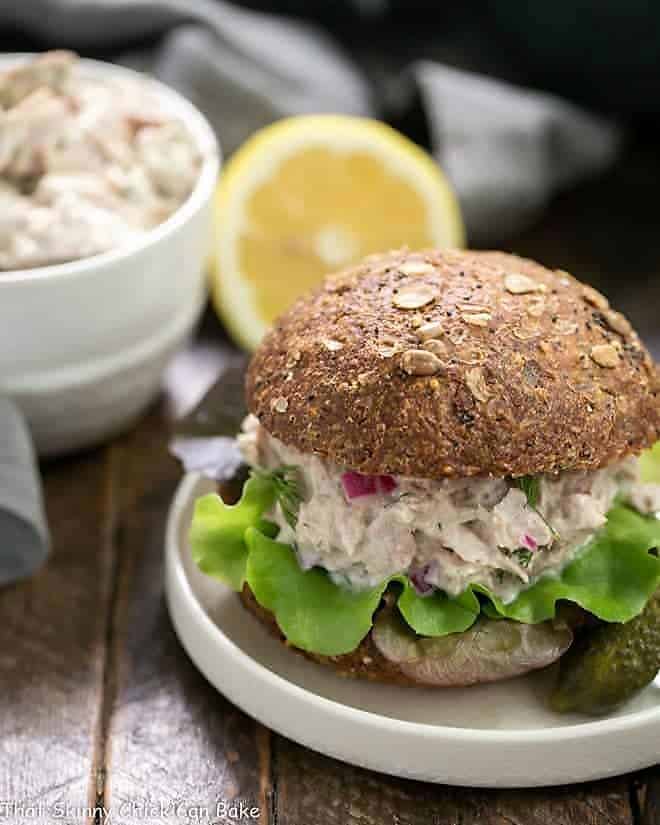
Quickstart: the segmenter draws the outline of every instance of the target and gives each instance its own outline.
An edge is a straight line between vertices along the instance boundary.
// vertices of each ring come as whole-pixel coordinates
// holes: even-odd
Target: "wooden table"
[[[208,320],[192,349],[180,355],[169,375],[164,397],[131,432],[94,451],[45,464],[43,470],[47,508],[54,541],[53,555],[44,569],[27,583],[0,590],[0,823],[108,823],[123,824],[257,821],[282,825],[537,825],[658,825],[660,821],[660,769],[589,785],[527,791],[486,791],[434,786],[369,773],[315,754],[261,727],[223,699],[197,672],[176,640],[163,602],[162,557],[165,516],[181,471],[166,449],[172,417],[198,397],[231,351],[216,322]],[[646,148],[638,147],[607,179],[560,198],[540,224],[509,246],[598,283],[623,279],[610,289],[649,335],[660,331],[660,239],[656,188],[660,164]],[[96,806],[111,808],[111,818],[83,809]],[[223,803],[257,810],[223,809],[216,817],[216,805]]]

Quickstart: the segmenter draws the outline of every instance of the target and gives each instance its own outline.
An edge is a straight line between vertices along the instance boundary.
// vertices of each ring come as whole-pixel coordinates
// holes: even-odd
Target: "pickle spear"
[[[595,715],[605,713],[626,701],[653,680],[660,669],[660,590],[650,600],[640,615],[625,624],[608,624],[586,632],[561,659],[558,683],[550,699],[551,708],[559,712],[581,712]]]

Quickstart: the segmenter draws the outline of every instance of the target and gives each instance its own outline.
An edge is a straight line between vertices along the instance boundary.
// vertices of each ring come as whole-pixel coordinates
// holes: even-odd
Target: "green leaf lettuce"
[[[373,616],[387,587],[396,592],[398,609],[409,626],[419,635],[435,637],[468,630],[482,611],[492,617],[508,618],[532,624],[554,617],[558,600],[573,601],[606,622],[627,622],[639,614],[660,583],[660,560],[648,551],[660,545],[660,520],[643,516],[620,504],[610,510],[607,523],[559,574],[541,578],[506,605],[485,587],[473,585],[455,599],[439,592],[421,598],[405,575],[396,575],[367,590],[352,591],[335,584],[322,569],[302,570],[293,547],[273,540],[278,529],[263,518],[277,500],[276,486],[266,477],[255,475],[246,483],[242,498],[236,505],[228,506],[214,493],[197,500],[190,536],[193,557],[200,569],[238,591],[247,583],[260,605],[271,611],[288,642],[304,650],[324,655],[339,655],[354,650],[371,629]]]
[[[639,462],[641,478],[642,482],[660,484],[660,440],[650,449],[643,452],[640,457]]]
[[[201,571],[222,581],[236,591],[241,590],[245,581],[246,565],[248,556],[245,540],[246,531],[250,528],[256,528],[266,535],[276,535],[277,528],[260,517],[271,508],[275,500],[276,490],[272,483],[258,476],[253,476],[246,482],[240,501],[234,505],[226,505],[218,495],[210,494],[199,498],[195,504],[190,536],[193,559]]]
[[[290,643],[302,649],[324,655],[336,655],[354,650],[371,629],[373,614],[380,603],[387,581],[374,588],[355,592],[335,585],[325,572],[317,568],[302,570],[291,547],[268,538],[254,527],[245,532],[248,552],[246,581],[260,605],[273,612],[280,628]]]

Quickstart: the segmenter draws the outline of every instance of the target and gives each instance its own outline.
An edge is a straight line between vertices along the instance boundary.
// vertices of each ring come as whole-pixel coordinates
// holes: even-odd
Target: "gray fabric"
[[[419,62],[411,68],[420,88],[430,126],[435,154],[458,192],[470,242],[480,244],[496,244],[528,224],[547,204],[552,195],[583,177],[603,169],[614,160],[621,142],[617,127],[567,102],[550,95],[518,88],[503,82],[428,62]]]
[[[32,0],[28,2],[0,4],[0,22],[18,25],[50,45],[84,49],[114,49],[121,62],[153,73],[192,99],[209,116],[227,155],[257,128],[286,115],[323,111],[379,116],[378,106],[361,71],[318,28],[292,20],[246,10],[218,0]],[[456,188],[466,221],[469,242],[477,245],[500,243],[529,223],[557,191],[609,165],[617,151],[621,137],[617,126],[550,95],[530,91],[435,63],[415,62],[406,73],[420,92],[433,138],[433,152]],[[162,34],[157,48],[137,53],[121,49],[126,40]]]
[[[216,130],[226,155],[257,128],[283,116],[313,112],[334,112],[378,116],[380,111],[367,82],[355,65],[319,29],[287,19],[248,11],[214,0],[25,0],[0,4],[0,26],[9,24],[27,31],[51,47],[114,50],[121,62],[151,72],[192,99],[208,116]],[[496,244],[527,224],[543,207],[554,192],[608,165],[617,151],[620,136],[616,127],[560,100],[432,63],[420,62],[412,65],[406,76],[419,91],[431,129],[434,153],[456,188],[466,220],[469,242]],[[0,584],[28,574],[44,559],[47,551],[47,534],[34,462],[27,434],[12,405],[0,399]],[[125,42],[160,35],[159,45],[150,51],[126,52]]]
[[[44,561],[48,548],[48,535],[34,455],[30,439],[22,419],[13,404],[6,399],[0,398],[0,586],[14,580],[30,574]]]

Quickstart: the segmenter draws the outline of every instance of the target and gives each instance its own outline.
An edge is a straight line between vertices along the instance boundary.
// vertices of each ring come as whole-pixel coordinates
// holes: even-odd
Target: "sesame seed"
[[[590,353],[591,359],[600,366],[606,368],[615,368],[619,362],[619,355],[616,347],[610,344],[601,344],[592,347]]]
[[[393,305],[401,309],[418,309],[430,303],[435,300],[436,295],[435,291],[429,286],[423,284],[419,285],[403,287],[395,294],[392,300]]]
[[[429,351],[421,349],[411,349],[403,353],[401,364],[404,371],[410,375],[419,376],[426,376],[435,374],[441,369],[442,364],[439,358]]]
[[[535,281],[526,275],[519,273],[508,273],[504,279],[504,286],[507,291],[512,294],[526,294],[545,290],[545,286]]]

